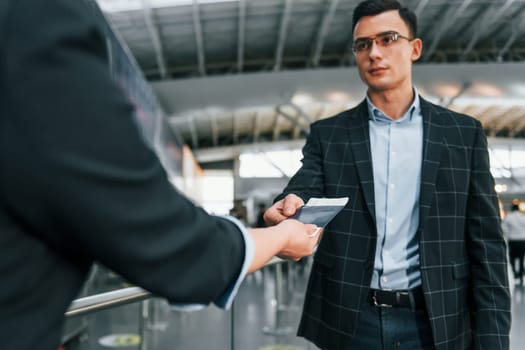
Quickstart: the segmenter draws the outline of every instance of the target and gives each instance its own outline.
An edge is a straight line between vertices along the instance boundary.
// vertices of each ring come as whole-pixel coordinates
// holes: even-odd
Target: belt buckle
[[[372,295],[372,299],[374,304],[374,306],[379,307],[387,308],[391,308],[392,306],[393,305],[380,303],[377,300],[376,295],[376,291],[373,291]]]

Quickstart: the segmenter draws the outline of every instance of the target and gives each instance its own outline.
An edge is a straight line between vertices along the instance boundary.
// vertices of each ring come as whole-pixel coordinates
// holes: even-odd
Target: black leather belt
[[[368,300],[372,305],[379,307],[402,307],[421,310],[425,309],[425,302],[423,292],[421,287],[410,290],[394,291],[370,289]]]

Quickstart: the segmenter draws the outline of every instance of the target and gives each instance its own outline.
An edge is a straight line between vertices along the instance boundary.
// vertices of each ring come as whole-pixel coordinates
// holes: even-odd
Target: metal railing
[[[84,315],[119,306],[147,299],[153,297],[151,293],[139,287],[130,287],[112,291],[75,299],[72,303],[65,314],[67,317]]]
[[[65,314],[66,317],[84,316],[90,314],[128,304],[138,302],[142,302],[139,319],[139,331],[141,338],[140,350],[147,350],[147,346],[144,340],[146,330],[145,325],[148,318],[148,299],[159,297],[139,287],[129,287],[120,289],[79,298],[73,301]],[[284,284],[282,278],[282,263],[287,261],[275,257],[266,264],[265,268],[269,266],[275,265],[276,271],[276,302],[283,301]],[[267,334],[282,335],[290,332],[288,328],[282,329],[278,326],[279,310],[276,308],[276,314],[274,318],[274,324],[264,327],[263,331]],[[235,350],[235,343],[234,310],[235,304],[234,302],[231,309],[230,349]],[[293,284],[293,281],[287,281],[287,284]]]
[[[111,308],[151,298],[156,296],[139,287],[129,287],[80,298],[76,299],[73,301],[65,314],[67,317],[84,315]],[[275,257],[267,263],[265,267],[286,261],[276,257]]]

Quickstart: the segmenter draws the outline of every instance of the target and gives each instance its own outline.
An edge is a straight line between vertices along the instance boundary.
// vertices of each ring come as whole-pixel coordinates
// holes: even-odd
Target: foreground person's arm
[[[316,225],[305,225],[296,220],[285,220],[278,225],[267,228],[252,229],[250,232],[254,241],[255,250],[254,257],[248,272],[251,273],[265,265],[275,255],[283,256],[296,261],[303,257],[311,255],[316,244],[318,234]]]

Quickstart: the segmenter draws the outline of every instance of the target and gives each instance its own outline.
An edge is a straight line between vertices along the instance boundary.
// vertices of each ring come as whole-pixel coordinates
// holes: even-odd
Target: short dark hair
[[[358,4],[353,13],[353,23],[352,30],[353,32],[357,23],[362,17],[377,15],[387,11],[398,10],[401,18],[408,25],[410,33],[409,33],[413,38],[417,37],[417,19],[415,13],[409,9],[403,6],[397,0],[365,0]]]

